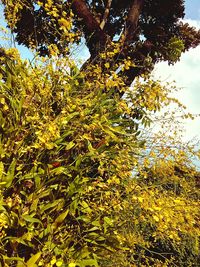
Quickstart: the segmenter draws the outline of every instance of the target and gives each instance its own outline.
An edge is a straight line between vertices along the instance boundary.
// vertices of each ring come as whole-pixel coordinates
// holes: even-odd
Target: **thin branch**
[[[108,0],[107,3],[106,7],[102,21],[100,25],[100,28],[103,30],[105,26],[109,15],[112,2],[112,0]]]

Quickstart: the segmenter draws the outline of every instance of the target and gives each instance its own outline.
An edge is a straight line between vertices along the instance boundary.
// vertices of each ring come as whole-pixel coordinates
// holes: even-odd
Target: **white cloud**
[[[175,95],[181,102],[187,106],[189,112],[193,114],[200,114],[200,47],[190,50],[182,55],[180,61],[173,66],[169,66],[165,63],[160,63],[156,65],[155,72],[155,76],[162,80],[171,81],[176,81],[177,87],[183,88]],[[185,122],[185,139],[188,140],[194,138],[196,135],[200,140],[200,117],[192,121]],[[186,20],[191,26],[195,26],[196,28],[200,28],[200,21],[189,19],[191,20]]]
[[[200,20],[186,19],[185,19],[182,21],[190,24],[188,25],[190,25],[199,29],[200,29]],[[200,9],[198,11],[200,14]]]

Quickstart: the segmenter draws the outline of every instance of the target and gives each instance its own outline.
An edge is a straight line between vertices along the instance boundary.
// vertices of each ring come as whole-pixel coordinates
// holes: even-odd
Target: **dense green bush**
[[[17,55],[13,59],[9,56],[11,52],[7,51],[7,57],[1,58],[0,105],[0,221],[0,266],[64,266],[74,267],[99,266],[175,266],[179,261],[178,266],[197,266],[199,226],[198,217],[199,208],[197,198],[191,198],[187,192],[188,185],[192,183],[183,177],[185,191],[180,196],[160,185],[157,181],[168,180],[174,184],[177,178],[167,160],[163,162],[163,166],[154,159],[156,167],[151,166],[152,170],[147,173],[141,165],[141,156],[145,148],[138,125],[148,126],[150,122],[148,114],[159,109],[163,105],[168,103],[167,91],[157,82],[149,80],[142,84],[138,81],[133,88],[127,91],[126,97],[122,98],[117,94],[113,95],[116,85],[119,90],[125,90],[122,80],[117,77],[104,75],[97,67],[91,70],[91,79],[84,77],[70,60],[39,60],[32,64],[21,61]],[[157,95],[155,103],[150,101],[151,94]],[[196,190],[194,183],[191,190]],[[159,165],[163,172],[158,171]]]

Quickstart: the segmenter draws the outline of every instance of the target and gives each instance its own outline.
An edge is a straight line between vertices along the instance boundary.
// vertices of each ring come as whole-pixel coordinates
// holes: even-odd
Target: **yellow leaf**
[[[0,162],[0,181],[2,179],[4,171],[4,167],[3,162]]]
[[[0,103],[4,105],[5,103],[5,98],[1,98],[0,101]]]
[[[111,66],[110,65],[109,63],[105,63],[104,67],[105,65],[105,69],[106,67],[107,69]]]
[[[29,267],[38,266],[34,264],[36,264],[36,263],[39,259],[41,255],[41,252],[39,252],[35,254],[27,261],[27,267]]]
[[[62,266],[63,262],[63,261],[60,260],[56,262],[56,266],[58,267]]]
[[[50,142],[52,143],[47,143],[45,144],[46,148],[50,150],[54,148],[55,147],[54,143]]]
[[[56,262],[56,258],[53,258],[50,263],[52,264],[50,265],[54,265]]]
[[[65,150],[69,150],[75,146],[75,143],[72,141],[70,142],[66,145]]]
[[[157,222],[159,221],[159,217],[155,215],[153,215],[153,219]]]
[[[64,220],[68,214],[69,212],[69,210],[66,210],[66,211],[60,214],[55,220],[55,221],[52,226],[54,227],[52,228],[56,228],[58,224],[61,224]]]

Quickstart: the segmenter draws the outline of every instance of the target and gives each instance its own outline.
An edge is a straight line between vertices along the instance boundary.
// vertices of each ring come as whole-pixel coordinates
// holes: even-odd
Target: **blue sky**
[[[187,0],[185,1],[186,13],[186,18],[195,19],[200,19],[200,0]]]

